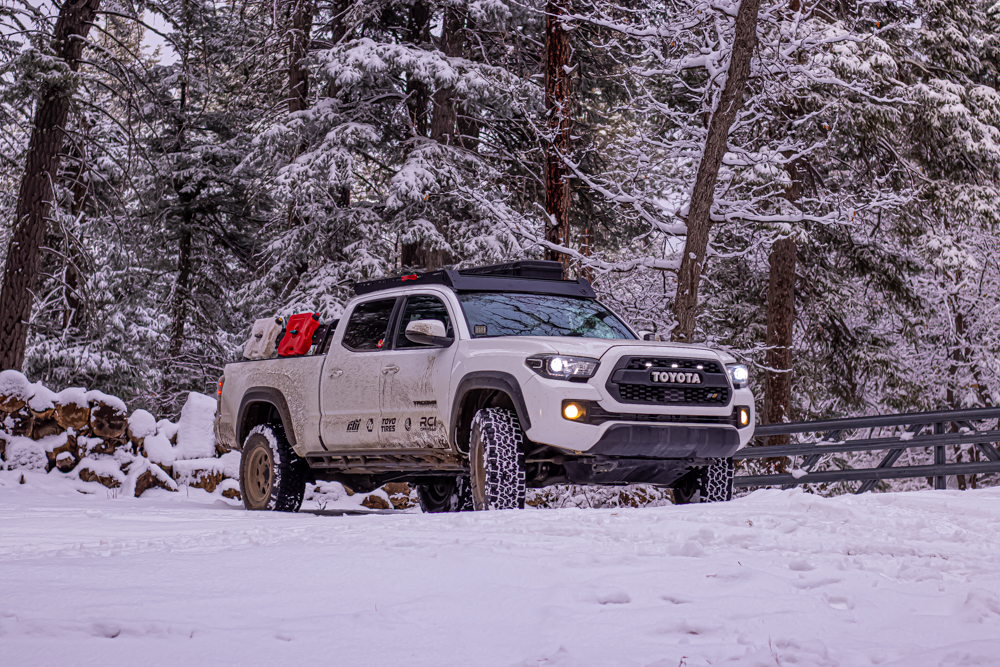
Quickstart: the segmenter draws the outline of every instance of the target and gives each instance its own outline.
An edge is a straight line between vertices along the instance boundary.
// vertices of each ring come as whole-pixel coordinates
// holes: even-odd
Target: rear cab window
[[[355,307],[348,322],[342,342],[343,346],[353,351],[378,351],[387,348],[387,337],[392,315],[397,299],[389,298],[360,303]]]

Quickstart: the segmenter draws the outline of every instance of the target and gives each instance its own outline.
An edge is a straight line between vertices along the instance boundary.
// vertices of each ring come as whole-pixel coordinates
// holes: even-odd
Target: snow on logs
[[[150,488],[160,488],[176,492],[178,482],[213,492],[218,490],[226,497],[239,499],[238,483],[239,455],[227,453],[216,446],[214,435],[215,398],[191,392],[177,423],[155,419],[149,412],[139,409],[128,416],[127,405],[117,397],[80,388],[68,388],[56,394],[39,383],[31,383],[20,371],[0,371],[0,468],[62,473],[87,482],[95,482],[137,497]]]

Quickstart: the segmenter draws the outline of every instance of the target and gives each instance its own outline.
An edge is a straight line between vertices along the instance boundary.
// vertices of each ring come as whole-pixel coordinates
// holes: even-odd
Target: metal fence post
[[[942,444],[935,447],[934,457],[936,465],[944,465],[946,462],[946,448]],[[940,475],[934,478],[934,488],[938,490],[942,490],[947,488],[947,480],[946,476]],[[942,435],[945,433],[945,424],[940,422],[935,424],[935,434]]]

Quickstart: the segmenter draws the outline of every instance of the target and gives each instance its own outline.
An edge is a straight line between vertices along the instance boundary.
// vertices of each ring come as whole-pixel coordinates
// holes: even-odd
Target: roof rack
[[[596,298],[596,293],[586,279],[570,280],[563,279],[563,268],[560,262],[548,261],[526,260],[494,265],[457,270],[446,269],[353,283],[354,294],[361,295],[399,287],[434,284],[447,286],[457,291],[484,291],[546,294],[590,298]]]

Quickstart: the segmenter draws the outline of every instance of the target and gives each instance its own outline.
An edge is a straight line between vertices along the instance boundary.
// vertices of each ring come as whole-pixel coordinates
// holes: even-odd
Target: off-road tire
[[[711,460],[711,464],[704,469],[703,480],[703,491],[702,496],[703,502],[723,502],[732,500],[734,481],[734,462],[732,458],[716,458]]]
[[[302,504],[306,485],[307,463],[293,452],[280,425],[258,425],[251,430],[243,444],[240,468],[240,489],[245,509],[252,510],[297,512]]]
[[[687,504],[701,502],[720,502],[732,500],[734,473],[734,464],[732,458],[714,458],[709,465],[692,470],[674,483],[673,488],[674,504]]]
[[[473,507],[477,511],[495,509],[523,509],[525,498],[525,466],[522,448],[523,438],[522,430],[515,414],[509,410],[497,408],[486,408],[478,411],[472,420],[470,438],[470,464]]]
[[[417,486],[418,496],[422,511],[426,513],[457,512],[473,510],[473,504],[470,478],[466,475],[461,475],[456,477],[444,478],[432,484],[421,484]]]

